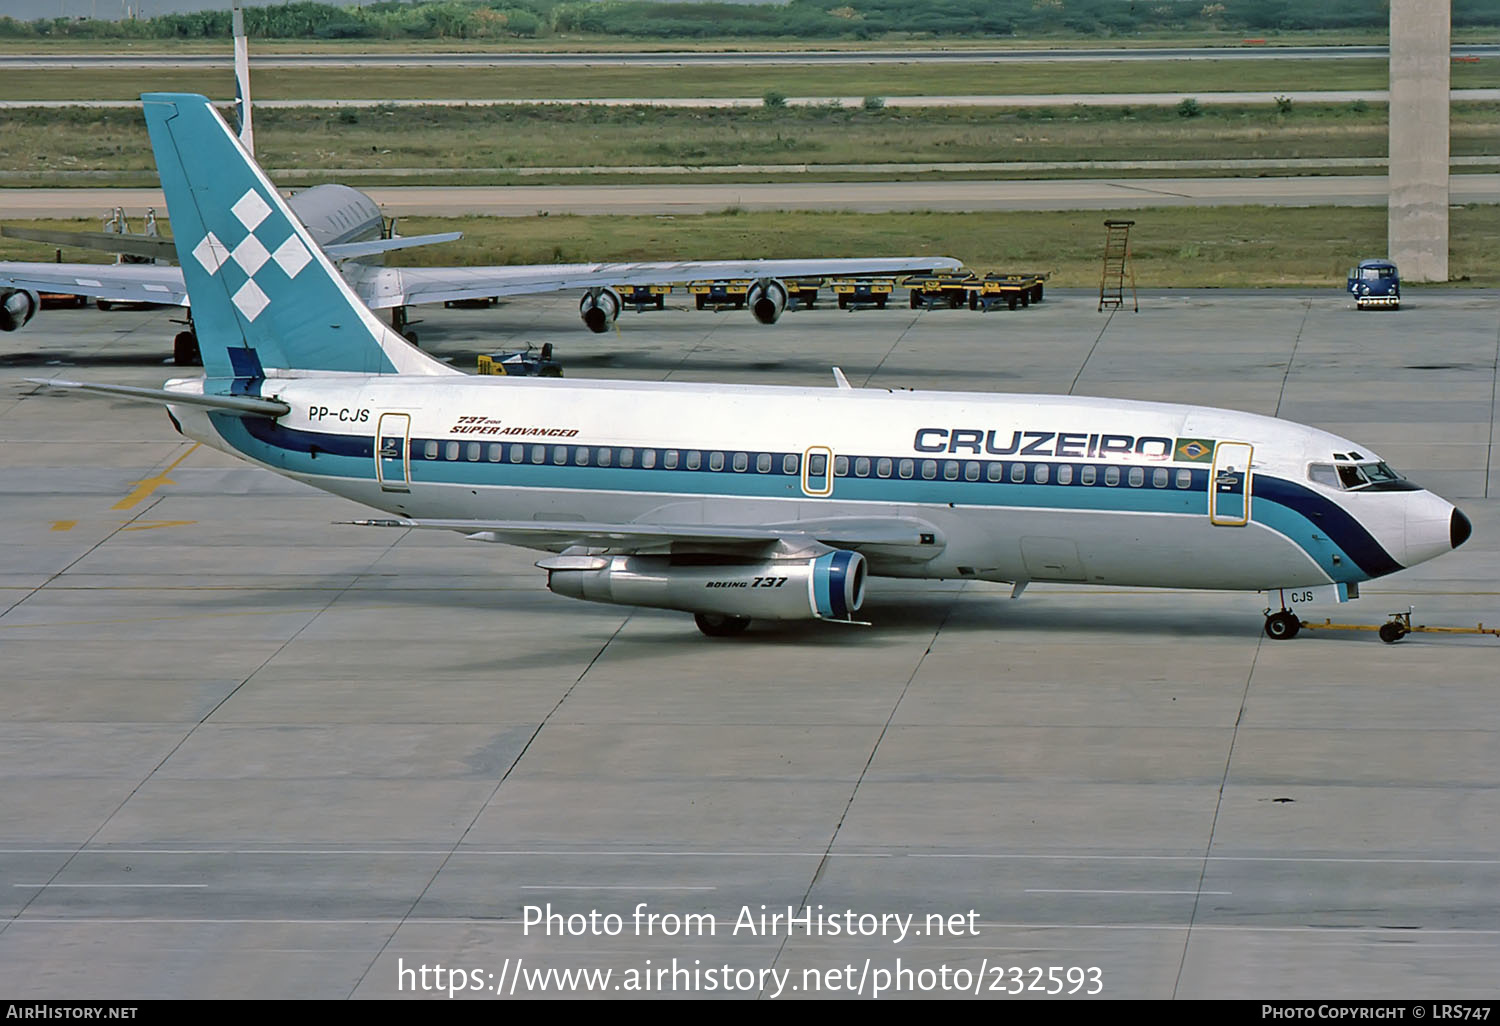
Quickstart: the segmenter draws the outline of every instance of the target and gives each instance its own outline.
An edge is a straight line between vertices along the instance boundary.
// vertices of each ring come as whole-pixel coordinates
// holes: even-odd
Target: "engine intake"
[[[851,620],[865,599],[866,563],[861,553],[835,549],[820,556],[741,563],[700,563],[667,556],[562,556],[537,563],[548,572],[548,586],[554,593],[591,601],[771,620]]]
[[[594,333],[604,333],[615,322],[622,305],[621,297],[613,288],[602,287],[590,289],[580,300],[580,314],[586,326]]]
[[[767,325],[775,323],[787,305],[789,293],[786,287],[781,281],[774,279],[763,279],[754,283],[747,292],[746,301],[756,321]]]
[[[40,308],[40,297],[35,293],[28,290],[0,290],[0,331],[15,331],[28,322]]]

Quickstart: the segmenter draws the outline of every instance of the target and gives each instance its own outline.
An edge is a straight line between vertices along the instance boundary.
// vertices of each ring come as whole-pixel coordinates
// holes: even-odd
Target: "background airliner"
[[[754,619],[857,622],[869,575],[1008,581],[1017,596],[1030,581],[1267,591],[1274,596],[1264,629],[1272,639],[1292,637],[1300,622],[1287,606],[1305,598],[1352,598],[1360,583],[1446,553],[1469,538],[1470,521],[1449,502],[1403,479],[1366,447],[1320,430],[1258,415],[1192,406],[1055,396],[904,392],[838,387],[823,389],[466,376],[412,347],[368,311],[204,97],[187,94],[146,94],[146,117],[202,342],[205,377],[169,381],[164,389],[49,382],[164,403],[179,431],[236,456],[396,516],[363,524],[461,531],[476,540],[526,546],[552,553],[539,562],[554,592],[589,600],[687,611],[707,635],[737,634]]]
[[[393,325],[415,343],[416,334],[405,330],[407,306],[583,289],[579,313],[589,330],[603,334],[615,321],[624,303],[614,287],[716,279],[753,279],[745,303],[758,323],[776,323],[791,295],[783,280],[804,277],[895,275],[960,268],[960,261],[942,256],[591,263],[462,267],[383,267],[379,262],[387,251],[455,240],[460,232],[398,238],[373,199],[358,190],[339,184],[325,184],[297,192],[287,202],[315,245],[329,256],[366,307],[389,311]],[[145,264],[71,264],[40,262],[0,262],[0,331],[17,331],[40,310],[40,293],[72,294],[110,301],[188,305],[188,293],[179,267]],[[97,233],[71,233],[8,229],[5,234],[61,245],[72,245],[158,259],[175,257],[172,240]],[[254,155],[247,46],[239,4],[234,9],[237,108],[245,150]],[[174,339],[174,361],[180,365],[198,363],[198,340],[191,328]]]

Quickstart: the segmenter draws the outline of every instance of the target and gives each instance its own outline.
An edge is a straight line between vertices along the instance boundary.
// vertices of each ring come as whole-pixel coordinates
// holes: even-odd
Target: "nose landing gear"
[[[1265,622],[1264,631],[1267,637],[1273,640],[1289,640],[1295,637],[1300,631],[1302,624],[1296,613],[1284,609],[1276,613],[1272,614],[1268,611]]]

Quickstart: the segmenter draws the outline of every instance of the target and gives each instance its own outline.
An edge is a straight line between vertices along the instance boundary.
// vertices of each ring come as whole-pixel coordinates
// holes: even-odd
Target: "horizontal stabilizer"
[[[0,235],[58,246],[66,246],[175,262],[177,258],[175,243],[171,238],[106,232],[69,232],[43,229],[0,227]]]
[[[247,416],[279,417],[290,412],[290,406],[277,400],[250,396],[204,395],[132,386],[86,383],[55,379],[32,379],[27,380],[44,386],[66,390],[75,390],[113,396],[126,399],[172,405],[197,406]]]
[[[399,236],[393,238],[327,245],[323,249],[331,259],[340,260],[377,255],[385,252],[455,241],[462,237],[462,232],[448,232],[417,236]]]

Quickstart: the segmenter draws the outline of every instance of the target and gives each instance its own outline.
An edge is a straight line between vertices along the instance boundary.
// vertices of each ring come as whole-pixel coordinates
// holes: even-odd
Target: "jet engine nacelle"
[[[622,305],[621,297],[613,288],[602,287],[590,289],[580,301],[580,314],[586,326],[594,333],[604,333],[615,322]]]
[[[754,283],[748,291],[746,297],[746,302],[757,322],[768,325],[775,323],[785,308],[789,298],[788,288],[780,281],[775,279],[763,279]]]
[[[0,290],[0,331],[15,331],[28,322],[40,308],[40,295],[28,290]]]
[[[863,555],[848,550],[833,550],[818,556],[742,563],[707,564],[676,562],[671,556],[560,556],[538,562],[548,572],[548,587],[557,594],[593,601],[767,620],[851,620],[864,601],[866,565]]]

